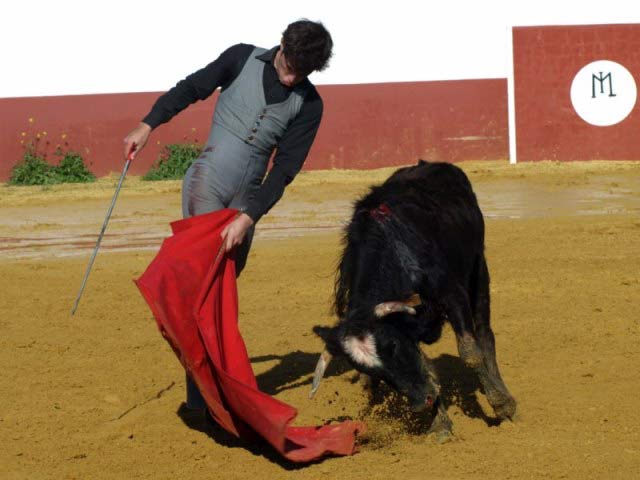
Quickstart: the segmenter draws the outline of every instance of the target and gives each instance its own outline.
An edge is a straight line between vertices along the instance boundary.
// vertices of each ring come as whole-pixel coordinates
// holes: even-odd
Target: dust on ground
[[[520,405],[519,421],[497,423],[473,373],[458,360],[452,332],[446,330],[440,343],[428,348],[443,382],[443,397],[454,425],[455,439],[442,445],[425,433],[420,419],[410,414],[401,400],[390,395],[382,405],[371,405],[354,371],[339,363],[331,367],[314,401],[307,398],[312,372],[322,344],[311,332],[312,325],[333,323],[329,310],[333,272],[340,250],[340,228],[349,217],[351,202],[372,184],[382,181],[394,170],[309,172],[300,175],[274,210],[261,222],[247,268],[240,280],[240,325],[262,390],[299,408],[298,426],[351,418],[362,419],[370,426],[357,454],[301,467],[281,461],[268,446],[247,444],[178,411],[184,396],[184,374],[172,351],[160,336],[145,303],[130,280],[140,275],[180,214],[180,182],[145,182],[128,177],[76,316],[68,315],[118,178],[110,177],[91,185],[43,187],[0,187],[0,311],[2,378],[0,382],[0,455],[4,478],[355,478],[635,478],[640,470],[640,370],[640,162],[535,163],[512,166],[502,162],[464,162],[460,164],[471,179],[487,220],[487,254],[492,280],[492,318],[503,377]]]

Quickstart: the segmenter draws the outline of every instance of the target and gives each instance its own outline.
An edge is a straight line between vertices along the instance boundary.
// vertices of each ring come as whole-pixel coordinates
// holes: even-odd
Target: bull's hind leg
[[[513,419],[516,411],[516,401],[510,393],[501,377],[496,358],[495,337],[490,325],[490,306],[489,277],[486,263],[483,258],[480,263],[476,285],[474,308],[475,337],[482,352],[484,361],[482,368],[477,369],[485,390],[488,400],[498,417],[502,419],[508,418]]]
[[[488,323],[489,304],[487,287],[483,311],[486,315],[482,314],[478,315],[477,311],[472,313],[469,296],[462,289],[458,290],[447,299],[447,316],[456,335],[458,350],[461,358],[467,366],[474,369],[477,373],[481,382],[488,400],[498,417],[502,419],[511,418],[515,412],[515,401],[508,391],[499,373],[495,359],[495,344],[488,342],[487,329],[494,338]],[[479,324],[488,327],[478,328]]]
[[[496,359],[495,344],[495,340],[494,335],[489,325],[479,327],[477,334],[478,342],[484,354],[484,362],[482,367],[477,370],[488,400],[495,412],[497,417],[503,419],[513,419],[516,412],[516,402],[506,386],[500,374]]]

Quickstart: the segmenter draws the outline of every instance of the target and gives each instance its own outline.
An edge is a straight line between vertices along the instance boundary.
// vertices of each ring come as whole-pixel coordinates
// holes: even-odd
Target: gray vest
[[[263,81],[263,73],[265,62],[255,57],[262,54],[267,50],[256,47],[250,55],[241,72],[231,85],[220,94],[217,101],[213,119],[212,136],[217,127],[223,129],[252,146],[265,155],[270,155],[291,122],[299,112],[304,99],[305,90],[301,85],[296,86],[287,99],[283,102],[277,104],[267,105],[264,94]]]

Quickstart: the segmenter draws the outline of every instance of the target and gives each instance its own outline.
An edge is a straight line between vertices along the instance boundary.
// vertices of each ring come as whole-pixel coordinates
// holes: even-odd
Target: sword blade
[[[95,259],[104,234],[115,204],[124,179],[132,159],[129,157],[126,162],[118,183],[110,206],[107,213],[95,246],[84,275],[81,286],[71,311],[71,316],[73,316],[77,308],[85,287]]]

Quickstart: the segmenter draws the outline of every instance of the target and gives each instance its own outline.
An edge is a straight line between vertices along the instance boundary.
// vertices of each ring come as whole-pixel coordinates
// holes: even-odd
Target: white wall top
[[[612,23],[640,23],[640,2],[624,0],[567,0],[542,0],[506,3],[501,0],[453,0],[446,2],[425,2],[402,0],[392,2],[350,1],[301,2],[297,0],[284,0],[276,3],[252,0],[241,2],[214,2],[209,0],[153,1],[149,0],[97,2],[73,0],[25,0],[4,2],[0,8],[3,27],[0,31],[2,70],[0,77],[0,97],[83,94],[166,90],[190,73],[206,65],[231,44],[242,42],[268,47],[278,44],[281,33],[288,23],[303,17],[323,21],[332,34],[335,43],[334,58],[328,71],[311,75],[316,84],[329,84],[440,80],[475,78],[503,78],[507,76],[505,28],[511,25],[546,25]]]

